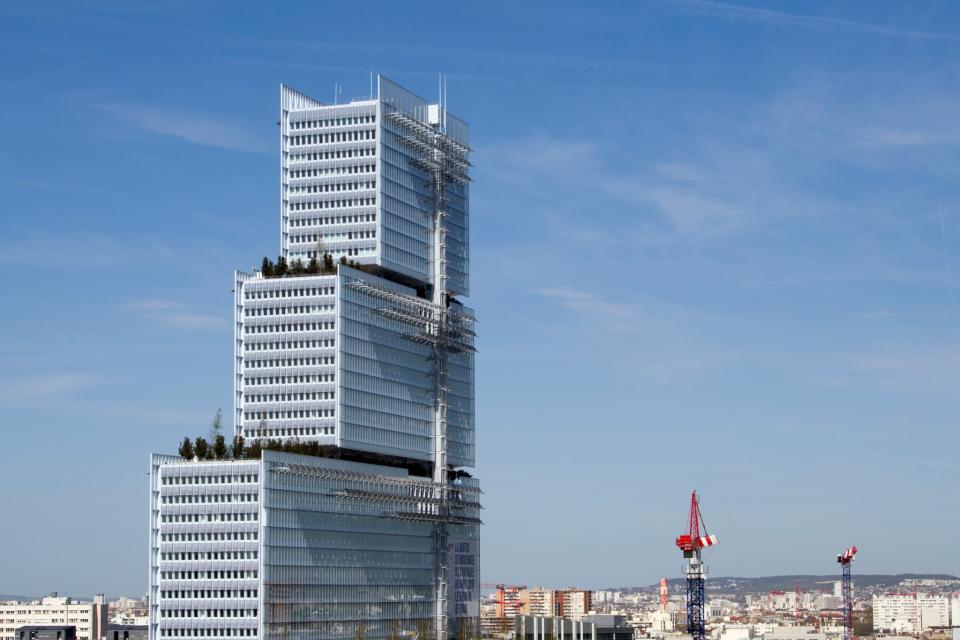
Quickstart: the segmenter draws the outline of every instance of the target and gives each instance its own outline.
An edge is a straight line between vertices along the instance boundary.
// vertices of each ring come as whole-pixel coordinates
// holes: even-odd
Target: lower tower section
[[[474,478],[455,478],[448,483],[449,498],[444,515],[433,480],[396,467],[263,450],[261,459],[218,461],[187,461],[171,456],[153,456],[151,467],[150,640],[186,637],[210,637],[281,640],[339,640],[359,638],[435,637],[437,524],[443,518],[448,532],[442,555],[449,566],[448,633],[454,637],[474,637],[479,626],[479,484]]]

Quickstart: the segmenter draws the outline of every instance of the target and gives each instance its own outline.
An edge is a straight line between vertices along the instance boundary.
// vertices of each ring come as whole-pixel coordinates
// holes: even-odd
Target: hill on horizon
[[[830,590],[833,583],[840,580],[840,574],[804,574],[749,577],[711,577],[706,580],[706,590],[723,591],[727,590],[744,593],[757,592],[804,590]],[[853,578],[855,585],[863,587],[892,587],[907,579],[960,580],[960,577],[949,574],[921,574],[913,573],[891,574],[855,574]],[[655,591],[659,589],[659,583],[639,587],[619,587],[615,589],[634,591]],[[682,588],[684,581],[680,578],[670,579],[671,591]]]

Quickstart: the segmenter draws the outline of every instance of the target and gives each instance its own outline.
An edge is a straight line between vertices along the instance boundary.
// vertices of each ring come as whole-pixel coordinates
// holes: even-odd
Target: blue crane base
[[[705,608],[704,595],[704,577],[689,577],[687,580],[687,621],[688,631],[691,636],[692,640],[705,640],[705,629],[704,612]]]

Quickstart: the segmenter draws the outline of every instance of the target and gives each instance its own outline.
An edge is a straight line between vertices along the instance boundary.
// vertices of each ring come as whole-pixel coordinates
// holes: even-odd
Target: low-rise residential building
[[[108,606],[102,594],[97,595],[92,602],[81,602],[54,593],[39,600],[29,601],[10,601],[0,602],[0,640],[19,640],[17,630],[22,627],[74,626],[76,630],[76,640],[99,640],[106,627],[108,615]]]
[[[951,605],[949,596],[920,593],[891,593],[873,597],[873,625],[875,631],[912,634],[925,631],[935,627],[945,627],[950,626]]]

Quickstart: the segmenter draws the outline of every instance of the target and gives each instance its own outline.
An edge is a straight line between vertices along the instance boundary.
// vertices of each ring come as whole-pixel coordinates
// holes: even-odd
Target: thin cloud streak
[[[274,153],[273,147],[263,143],[244,130],[241,125],[208,115],[184,112],[128,103],[99,103],[96,108],[112,116],[131,127],[152,133],[174,137],[198,145],[242,152],[263,154]]]
[[[611,302],[593,293],[565,287],[546,287],[533,290],[535,294],[554,300],[564,307],[572,311],[593,316],[599,315],[614,319],[628,319],[634,315],[634,306],[630,304]]]
[[[106,380],[102,375],[94,372],[64,372],[59,372],[24,376],[13,379],[7,378],[0,386],[0,405],[9,405],[36,402],[40,400],[61,397],[104,384]]]
[[[900,37],[924,39],[957,40],[958,36],[946,33],[913,30],[816,15],[788,13],[769,9],[727,3],[714,0],[668,0],[672,4],[681,6],[695,13],[708,16],[714,16],[733,21],[753,22],[778,26],[791,26],[814,29],[836,29],[889,37]]]
[[[183,304],[176,301],[160,299],[148,299],[137,301],[133,301],[120,305],[121,309],[138,313],[144,317],[170,327],[191,330],[204,330],[221,328],[224,324],[224,319],[219,316],[200,313],[189,310]]]

